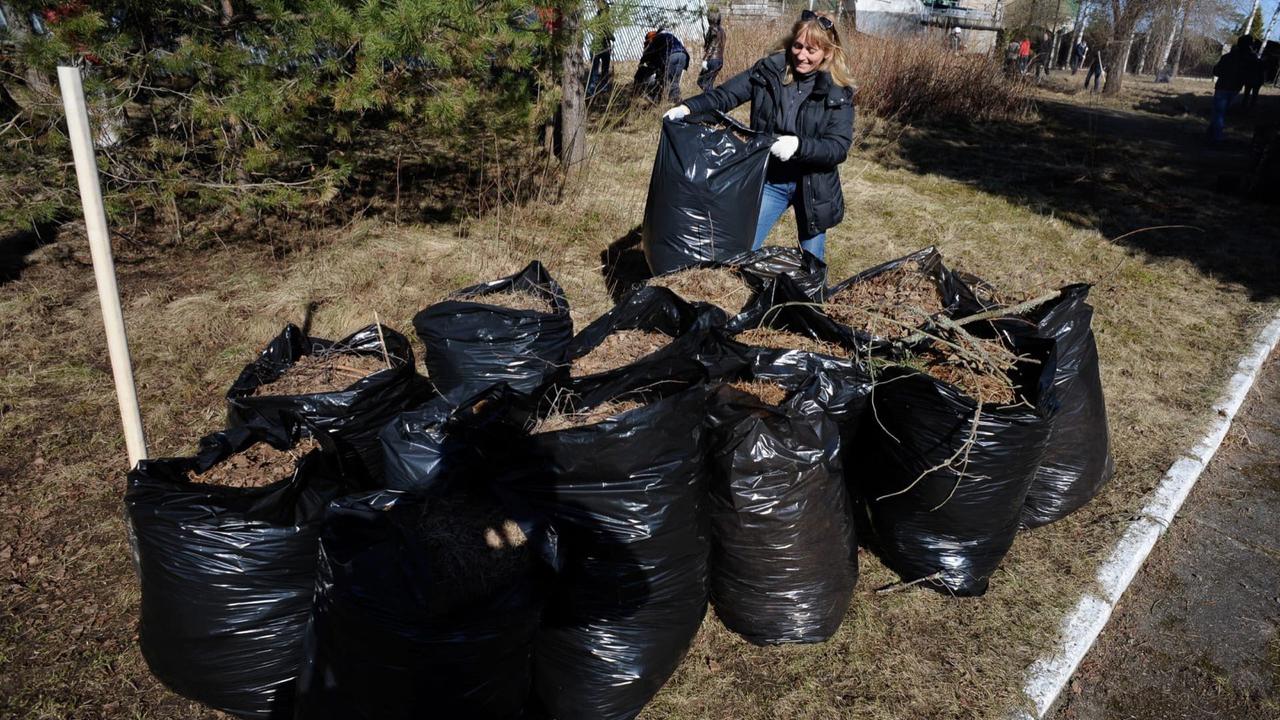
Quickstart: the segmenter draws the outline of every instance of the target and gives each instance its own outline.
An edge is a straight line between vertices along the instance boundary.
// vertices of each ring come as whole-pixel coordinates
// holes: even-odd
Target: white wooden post
[[[59,83],[65,109],[80,193],[118,402],[122,420],[130,468],[147,457],[147,448],[135,388],[100,185],[86,103],[79,68],[60,66],[58,70]]]

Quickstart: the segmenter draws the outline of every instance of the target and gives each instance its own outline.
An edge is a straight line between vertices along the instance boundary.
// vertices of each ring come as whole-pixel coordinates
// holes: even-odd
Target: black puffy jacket
[[[837,167],[845,160],[852,141],[854,114],[854,89],[833,84],[829,73],[823,71],[818,74],[811,93],[800,106],[797,118],[798,149],[788,163],[800,171],[799,194],[797,213],[808,234],[816,234],[838,224],[844,217],[844,201]],[[751,101],[750,127],[761,132],[777,134],[782,105],[781,94],[786,71],[785,53],[780,52],[761,59],[751,68],[710,91],[684,102],[693,115],[716,110],[726,112],[747,101]]]

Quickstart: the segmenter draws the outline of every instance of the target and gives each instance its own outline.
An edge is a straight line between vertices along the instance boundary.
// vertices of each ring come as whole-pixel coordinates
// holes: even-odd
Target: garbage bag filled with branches
[[[721,113],[713,116],[665,121],[651,176],[642,230],[642,247],[651,272],[658,275],[706,261],[722,261],[752,248],[772,137],[754,131]]]
[[[997,317],[980,329],[992,334],[1043,339],[1052,343],[1053,372],[1048,393],[1051,432],[1043,458],[1027,496],[1022,518],[1024,526],[1037,527],[1059,520],[1087,504],[1112,477],[1114,470],[1097,347],[1092,328],[1093,308],[1087,301],[1090,286],[1082,284],[1068,285],[1043,302],[1005,297],[998,289],[974,276],[962,276],[965,301],[958,314],[994,313]]]
[[[635,718],[678,666],[703,619],[707,603],[707,561],[709,545],[704,508],[706,485],[705,442],[706,386],[699,382],[673,381],[654,386],[629,384],[622,378],[611,400],[591,406],[567,404],[536,420],[499,485],[504,501],[548,518],[558,535],[561,571],[535,644],[535,690],[547,713],[561,720],[614,720]]]
[[[345,472],[351,477],[363,476],[362,484],[373,487],[380,481],[382,461],[377,435],[386,423],[402,411],[417,405],[430,396],[429,386],[415,370],[413,353],[408,338],[387,327],[371,325],[337,341],[309,337],[291,323],[266,347],[255,361],[245,367],[227,393],[228,423],[231,427],[246,425],[287,433],[292,428],[321,431],[330,436],[343,456]]]
[[[481,484],[466,478],[426,497],[391,491],[341,498],[330,505],[322,539],[315,604],[309,642],[308,667],[300,683],[299,718],[388,720],[430,717],[503,720],[522,716],[531,692],[534,638],[547,594],[549,570],[545,565],[546,525],[512,516]]]
[[[180,694],[242,718],[291,718],[296,679],[303,657],[303,639],[315,584],[316,556],[324,506],[342,491],[336,468],[308,438],[297,444],[256,427],[242,427],[205,437],[194,457],[142,461],[129,475],[125,499],[130,540],[141,587],[139,638],[142,653],[155,677]]]
[[[748,374],[747,378],[720,386],[716,393],[711,414],[713,475],[709,503],[713,534],[710,599],[724,625],[756,645],[821,642],[832,636],[841,624],[857,580],[857,546],[852,513],[841,468],[839,424],[817,402],[823,382],[811,374],[796,388],[798,374],[786,380]]]
[[[828,289],[822,306],[825,314],[848,328],[863,342],[889,342],[909,336],[915,329],[928,325],[931,319],[955,307],[959,301],[959,289],[953,273],[944,266],[941,254],[932,246],[900,258],[886,262],[863,271]]]
[[[1014,349],[990,341],[949,336],[949,340],[922,353],[879,367],[858,438],[858,453],[866,462],[861,484],[853,489],[865,504],[877,545],[886,563],[907,581],[926,580],[933,586],[957,595],[980,595],[1013,542],[1024,501],[1045,450],[1049,434],[1045,390],[1053,371],[1049,344],[1028,337]]]
[[[536,394],[564,371],[566,355],[573,332],[568,303],[562,289],[539,262],[534,261],[517,274],[458,290],[445,301],[429,306],[413,318],[414,327],[425,348],[425,361],[430,382],[442,396],[458,404],[494,385],[505,384],[518,393]]]

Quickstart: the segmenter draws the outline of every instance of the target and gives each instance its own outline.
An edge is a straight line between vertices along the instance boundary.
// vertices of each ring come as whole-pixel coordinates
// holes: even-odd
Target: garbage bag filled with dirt
[[[144,460],[129,475],[125,498],[129,535],[141,589],[139,640],[142,653],[154,675],[178,694],[242,718],[291,718],[296,679],[302,659],[303,638],[315,585],[316,555],[324,505],[341,492],[336,466],[307,439],[292,447],[259,428],[243,427],[205,437],[196,457]]]
[[[460,489],[424,498],[391,490],[339,499],[330,505],[322,539],[314,613],[309,639],[308,668],[300,683],[299,718],[391,720],[430,717],[496,720],[519,717],[531,694],[533,640],[549,585],[538,547],[544,528],[528,521],[518,521],[490,495]]]
[[[712,460],[713,474],[709,504],[712,527],[711,602],[724,625],[756,645],[823,642],[835,633],[844,618],[857,578],[856,534],[840,461],[840,433],[838,424],[813,398],[818,384],[812,376],[802,388],[789,390],[776,381],[760,377],[721,385],[712,404]]]
[[[558,535],[562,569],[535,644],[535,690],[548,713],[559,720],[614,720],[635,718],[681,662],[704,616],[707,602],[707,559],[709,547],[703,501],[706,490],[705,440],[706,388],[702,384],[670,383],[662,389],[622,388],[613,401],[592,407],[579,407],[544,417],[525,438],[526,446],[510,456],[521,458],[499,482],[499,492],[512,508],[522,506],[548,518]]]
[[[438,397],[418,408],[401,414],[385,427],[379,437],[384,450],[385,488],[422,495],[441,492],[448,488],[451,479],[471,477],[486,472],[490,464],[485,458],[485,451],[473,439],[474,425],[493,420],[498,405],[507,402],[508,389],[503,385],[485,391],[456,406],[445,398]],[[494,452],[506,452],[506,448],[497,447]]]
[[[382,458],[376,435],[397,414],[420,403],[430,396],[429,386],[415,370],[413,353],[408,338],[388,328],[370,325],[337,342],[307,336],[291,323],[273,340],[254,362],[246,366],[227,393],[228,423],[231,427],[248,425],[288,433],[294,428],[324,432],[333,440],[344,460],[344,470],[351,478],[362,477],[364,486],[377,485],[381,477]]]
[[[953,275],[943,264],[941,255],[935,248],[930,247],[863,271],[827,290],[823,308],[826,314],[868,340],[881,341],[901,339],[912,334],[913,330],[928,324],[931,318],[955,306],[958,302],[958,289]]]
[[[413,320],[414,327],[425,348],[425,361],[430,381],[441,395],[458,404],[494,385],[504,383],[517,392],[534,395],[564,371],[566,355],[573,332],[568,303],[562,289],[539,262],[534,261],[519,273],[459,290],[444,301],[430,306],[418,313]]]
[[[612,371],[668,350],[673,341],[697,327],[710,327],[724,324],[726,315],[715,308],[699,308],[665,287],[641,287],[627,295],[611,310],[598,318],[576,335],[571,342],[568,353],[571,378],[580,378]]]
[[[1087,504],[1112,477],[1114,468],[1096,343],[1092,329],[1093,308],[1087,302],[1089,285],[1077,284],[1061,288],[1058,297],[1011,317],[1003,317],[990,321],[988,331],[1014,337],[1029,337],[1051,341],[1054,370],[1048,394],[1051,430],[1044,456],[1028,493],[1022,516],[1023,525],[1036,528],[1061,519]],[[958,275],[963,282],[964,296],[974,300],[963,304],[958,314],[969,314],[1016,305],[1018,300],[974,276]]]
[[[931,374],[929,368],[893,365],[878,372],[858,438],[857,455],[864,460],[860,484],[851,488],[865,503],[877,546],[886,564],[908,582],[927,578],[930,586],[961,596],[983,595],[991,576],[1015,540],[1023,504],[1045,449],[1049,433],[1044,391],[1053,370],[1048,344],[1029,340],[1017,348],[1024,358],[1013,372],[1016,404],[981,403],[958,387]]]
[[[752,248],[772,137],[753,131],[724,114],[716,114],[711,123],[696,122],[693,118],[676,121],[665,119],[651,177],[643,222],[642,247],[652,274],[659,275],[705,261],[722,261]]]

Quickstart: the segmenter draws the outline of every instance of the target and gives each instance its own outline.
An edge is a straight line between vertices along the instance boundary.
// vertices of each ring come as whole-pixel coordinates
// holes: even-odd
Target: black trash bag
[[[487,450],[479,445],[488,435],[482,435],[484,424],[504,421],[499,416],[512,402],[512,395],[504,384],[486,390],[457,406],[444,398],[438,397],[418,408],[401,414],[385,427],[379,437],[384,453],[385,485],[387,489],[422,495],[447,491],[452,484],[451,479],[474,477],[489,471],[491,464],[485,457],[486,452],[505,452],[506,448],[499,446]]]
[[[704,422],[707,398],[707,386],[673,382],[661,390],[675,393],[598,423],[524,437],[528,446],[510,455],[516,464],[498,484],[505,503],[547,516],[558,535],[562,570],[535,645],[535,691],[549,715],[560,720],[622,720],[636,717],[680,663],[704,617],[707,603],[707,563],[709,544],[703,500],[707,487]],[[659,392],[622,381],[617,398]]]
[[[573,333],[568,303],[562,289],[539,262],[535,261],[514,275],[459,290],[448,299],[420,311],[413,319],[415,330],[425,346],[425,361],[430,381],[441,395],[456,405],[497,384],[505,382],[513,391],[534,395],[565,372],[565,358]],[[553,311],[519,310],[484,304],[483,296],[511,291],[527,292],[547,301]]]
[[[1054,340],[1054,371],[1051,393],[1054,405],[1049,442],[1023,508],[1022,521],[1025,526],[1034,528],[1062,519],[1087,504],[1113,476],[1114,469],[1097,348],[1091,324],[1094,309],[1086,302],[1090,286],[1074,285],[1063,288],[1061,298],[1035,311],[1030,318],[1035,324],[1035,337]],[[1025,326],[1012,331],[1023,331]]]
[[[1113,476],[1114,469],[1097,348],[1092,326],[1093,308],[1087,302],[1090,285],[1076,284],[1061,288],[1059,297],[1018,316],[969,325],[970,332],[1016,338],[1028,337],[1052,341],[1055,371],[1047,405],[1051,409],[1049,442],[1023,508],[1022,524],[1032,529],[1062,519],[1087,504]],[[962,317],[1004,307],[999,290],[980,278],[966,273],[956,273],[962,303],[955,314]]]
[[[577,395],[581,405],[593,405],[605,400],[616,390],[620,369],[630,376],[650,374],[656,382],[669,379],[682,368],[703,380],[706,374],[698,371],[704,366],[694,357],[703,352],[708,329],[722,325],[728,320],[721,309],[705,303],[689,303],[668,288],[645,285],[626,295],[619,304],[578,333],[571,342],[567,360],[570,370],[567,386]],[[663,334],[673,339],[669,344],[622,367],[573,377],[572,363],[593,351],[614,334],[625,330],[637,330]]]
[[[944,313],[954,309],[960,304],[961,286],[953,272],[944,265],[941,253],[936,248],[931,246],[902,257],[889,261],[860,272],[853,276],[828,289],[825,297],[829,300],[851,286],[884,274],[910,264],[923,274],[931,278],[937,286],[940,302]],[[861,329],[847,328],[850,334],[858,338],[861,343],[877,345],[888,343],[892,338],[875,337]],[[919,324],[922,328],[927,325],[927,321],[922,318]],[[903,335],[910,333],[904,328]]]
[[[292,718],[295,683],[303,657],[303,639],[315,584],[316,556],[324,506],[342,491],[336,463],[318,450],[302,457],[294,474],[265,487],[237,488],[188,482],[188,471],[202,473],[259,442],[268,441],[280,450],[289,446],[282,438],[253,427],[240,427],[205,437],[195,457],[145,460],[129,474],[125,500],[130,542],[141,588],[139,639],[143,656],[155,677],[179,694],[241,718]]]
[[[642,247],[651,272],[658,275],[706,261],[722,261],[751,249],[754,239],[772,136],[753,131],[724,114],[716,113],[714,125],[688,120],[665,120],[651,177],[644,217]]]
[[[297,326],[289,324],[262,352],[257,360],[245,367],[226,395],[229,427],[248,426],[289,434],[295,428],[322,431],[332,439],[343,457],[344,470],[366,487],[379,485],[382,469],[381,449],[376,438],[382,428],[399,413],[424,401],[431,396],[430,387],[415,369],[413,352],[408,338],[389,328],[370,325],[337,342],[306,336]],[[278,379],[299,359],[308,355],[334,351],[390,360],[392,367],[364,377],[343,391],[300,395],[254,395],[255,390]]]
[[[727,259],[724,264],[735,268],[740,274],[749,279],[757,289],[761,289],[778,276],[787,276],[811,301],[820,302],[825,294],[827,270],[826,262],[801,248],[772,246],[768,246]]]
[[[1027,339],[1016,348],[1042,364],[1022,363],[1017,381],[1030,404],[1008,407],[978,403],[954,386],[907,368],[892,367],[878,375],[858,438],[858,455],[863,459],[860,484],[850,489],[864,503],[877,546],[886,564],[908,582],[928,578],[930,586],[962,597],[984,594],[990,578],[1013,543],[1025,498],[1044,454],[1049,434],[1047,402],[1048,381],[1053,373],[1051,352],[1046,343]]]
[[[329,507],[321,545],[315,603],[308,640],[308,665],[299,686],[298,718],[309,720],[405,720],[428,717],[495,720],[520,717],[531,693],[534,638],[549,588],[548,573],[540,569],[544,527],[531,522],[501,521],[508,516],[491,496],[456,491],[424,498],[393,490],[337,499]]]
[[[833,636],[844,618],[857,578],[857,540],[840,461],[839,424],[816,402],[817,378],[811,376],[809,382],[780,405],[771,405],[725,384],[718,389],[713,405],[712,462],[714,470],[709,502],[712,527],[711,602],[724,625],[755,645],[822,642]]]

